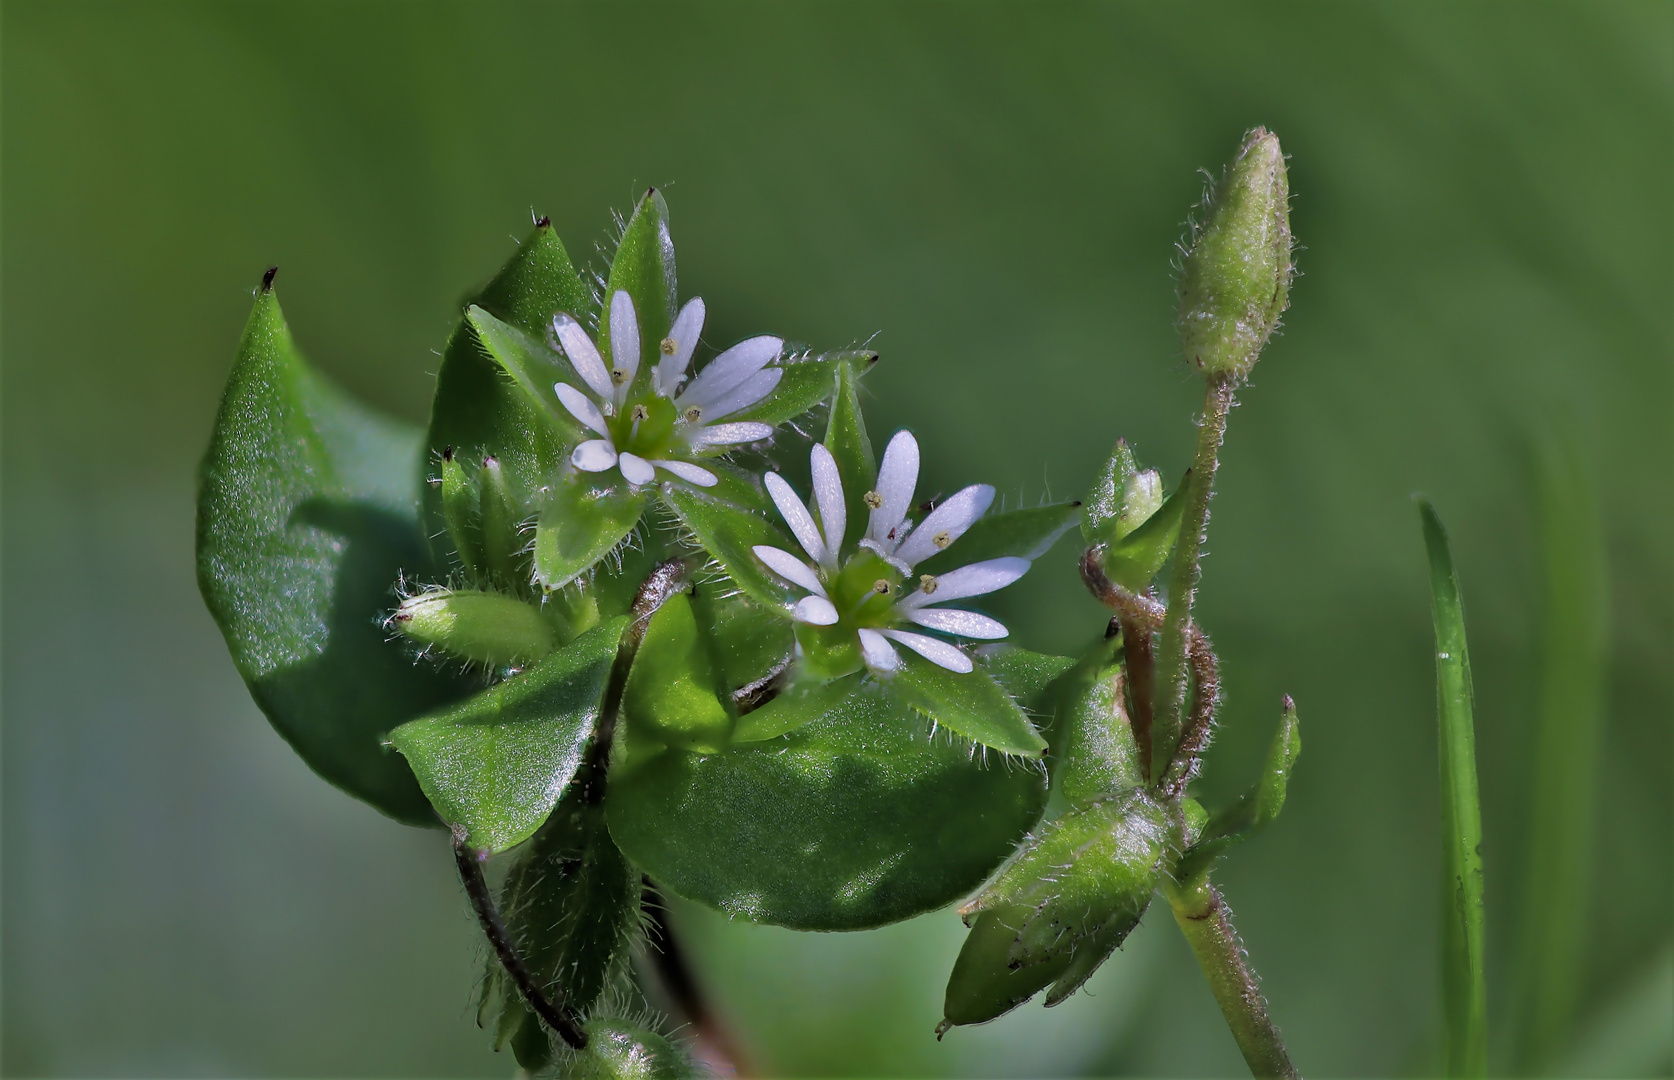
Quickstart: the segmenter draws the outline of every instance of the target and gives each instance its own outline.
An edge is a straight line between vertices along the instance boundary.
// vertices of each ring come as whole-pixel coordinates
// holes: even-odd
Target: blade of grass
[[[1536,449],[1537,510],[1543,595],[1540,683],[1528,841],[1514,971],[1518,972],[1513,1061],[1519,1075],[1543,1074],[1567,1046],[1573,1033],[1582,975],[1592,863],[1593,815],[1598,737],[1603,712],[1604,670],[1607,642],[1607,567],[1596,497],[1585,459],[1573,437],[1552,433]]]
[[[1480,805],[1476,769],[1472,687],[1461,596],[1447,534],[1435,510],[1427,499],[1418,500],[1430,568],[1433,618],[1436,642],[1443,855],[1441,922],[1441,967],[1448,1077],[1483,1077],[1486,1073],[1487,1027]]]

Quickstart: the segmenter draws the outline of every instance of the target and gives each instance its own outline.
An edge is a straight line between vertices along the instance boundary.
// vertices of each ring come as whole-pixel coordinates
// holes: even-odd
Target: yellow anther
[[[611,378],[614,385],[620,386],[626,383],[629,377],[628,373],[620,369],[613,369],[611,373]]]
[[[695,423],[699,421],[702,415],[702,411],[700,407],[694,406],[687,409],[684,413],[684,419],[690,423]]]
[[[937,578],[933,575],[925,574],[920,577],[920,589],[925,595],[930,595],[935,593],[939,585]]]
[[[659,347],[662,354],[666,356],[670,356],[674,354],[676,350],[676,341],[671,337],[665,337],[661,342]]]
[[[945,530],[939,532],[933,536],[932,541],[935,547],[939,550],[944,550],[952,543],[953,539],[949,533]]]
[[[863,500],[867,507],[874,510],[881,508],[883,504],[882,496],[877,491],[868,491],[863,495]]]
[[[891,587],[889,582],[884,579],[878,579],[874,584],[873,588],[875,592],[881,595],[888,595]]]
[[[643,404],[636,404],[631,411],[630,416],[632,420],[642,422],[649,419],[649,409]]]

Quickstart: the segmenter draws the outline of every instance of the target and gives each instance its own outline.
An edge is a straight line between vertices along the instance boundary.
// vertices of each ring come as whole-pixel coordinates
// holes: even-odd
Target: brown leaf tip
[[[274,280],[279,268],[276,264],[268,268],[263,275],[261,283],[261,291],[265,293],[271,291]]]
[[[545,229],[550,227],[550,218],[544,215],[536,219],[534,225],[536,229]]]

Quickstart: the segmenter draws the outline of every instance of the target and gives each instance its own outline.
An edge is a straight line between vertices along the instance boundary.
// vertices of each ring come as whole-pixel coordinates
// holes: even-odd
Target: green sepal
[[[651,616],[627,679],[622,702],[622,715],[629,737],[638,749],[652,743],[703,753],[716,752],[729,742],[734,718],[719,697],[717,671],[707,642],[701,635],[688,595],[679,593],[669,597]]]
[[[645,1021],[602,1015],[589,1018],[582,1027],[589,1042],[584,1050],[559,1049],[557,1074],[567,1080],[694,1080],[711,1074],[695,1065],[684,1046],[654,1031]]]
[[[1088,547],[1114,542],[1132,528],[1122,529],[1126,497],[1130,481],[1138,472],[1136,460],[1125,439],[1120,439],[1103,466],[1083,507],[1081,525],[1084,541]]]
[[[561,380],[580,386],[586,385],[559,355],[517,327],[497,318],[479,306],[472,305],[466,312],[467,321],[488,354],[536,407],[543,420],[555,430],[561,445],[570,446],[591,435],[559,402],[553,386]],[[552,458],[542,463],[546,472],[562,464],[563,458]]]
[[[1120,638],[1102,640],[1056,686],[1057,711],[1053,732],[1053,756],[1058,759],[1055,787],[1073,807],[1081,807],[1145,784],[1139,750],[1126,709],[1122,667],[1116,659],[1120,649]]]
[[[1114,581],[1130,592],[1141,593],[1149,587],[1154,577],[1168,560],[1177,542],[1186,504],[1189,469],[1175,492],[1166,499],[1158,510],[1132,531],[1107,546],[1102,561],[1105,572]]]
[[[532,581],[531,549],[522,532],[523,509],[498,459],[491,455],[484,457],[478,476],[478,523],[484,569],[504,587],[527,587]]]
[[[986,514],[972,524],[955,545],[935,554],[915,567],[915,572],[938,574],[980,561],[1009,556],[1037,559],[1046,554],[1064,534],[1075,527],[1081,516],[1080,503],[1074,501]]]
[[[863,678],[859,673],[841,678],[829,680],[812,679],[796,681],[782,690],[770,701],[740,718],[733,732],[733,743],[761,742],[787,734],[827,715],[838,708],[842,699],[856,692]]]
[[[869,680],[855,679],[854,688],[813,721],[772,740],[734,745],[717,754],[699,755],[670,750],[612,774],[607,800],[611,832],[628,858],[676,894],[754,921],[810,930],[850,930],[882,925],[942,906],[969,892],[1001,862],[1038,818],[1046,796],[1042,769],[985,763],[964,744],[930,732],[928,723],[894,707]],[[984,659],[991,671],[1008,681],[1004,689],[1037,708],[1062,664],[996,655]]]
[[[785,612],[792,602],[793,589],[769,571],[751,549],[758,545],[768,545],[795,553],[801,549],[764,513],[750,510],[688,488],[670,487],[663,492],[663,500],[705,551],[719,563],[736,586],[752,599],[776,611]]]
[[[1054,1005],[1080,986],[1141,919],[1161,876],[1171,837],[1166,810],[1143,789],[1138,789],[1068,812],[1027,841],[1015,859],[961,914],[973,928],[950,975],[944,1006],[945,1025],[985,1023],[1022,1003],[1050,984]]]
[[[673,245],[669,228],[668,208],[660,192],[653,188],[647,190],[627,222],[610,267],[599,320],[598,349],[607,369],[615,367],[609,324],[610,301],[617,291],[626,291],[633,300],[638,326],[641,355],[636,380],[649,380],[651,370],[660,359],[660,344],[668,335],[676,312],[677,285]]]
[[[1174,871],[1176,880],[1186,889],[1208,871],[1216,859],[1229,848],[1248,839],[1278,816],[1285,802],[1290,774],[1301,751],[1300,727],[1294,702],[1286,696],[1280,721],[1266,755],[1260,779],[1235,805],[1210,818],[1191,846],[1183,853]]]
[[[856,378],[863,376],[878,359],[877,353],[866,350],[843,350],[803,359],[780,361],[777,365],[784,373],[774,391],[761,401],[738,413],[726,417],[727,422],[748,421],[778,425],[802,415],[833,396],[838,369],[846,366]]]
[[[489,591],[437,588],[404,599],[387,625],[422,647],[433,648],[455,659],[495,668],[531,663],[546,657],[559,643],[559,629],[541,610],[521,599]]]
[[[445,348],[425,443],[434,461],[447,446],[474,460],[487,453],[497,457],[523,491],[533,491],[543,484],[551,462],[562,460],[568,449],[550,411],[537,406],[490,355],[474,327],[462,317]],[[561,310],[583,319],[593,306],[592,292],[577,272],[555,231],[543,221],[487,286],[473,299],[476,306],[535,342],[547,341],[552,316]],[[443,533],[439,490],[427,488],[424,503],[428,535]]]
[[[431,802],[445,823],[465,825],[472,847],[490,852],[504,851],[527,839],[546,819],[581,766],[584,749],[593,734],[626,619],[619,618],[589,632],[524,672],[444,711],[405,724],[391,732],[389,742],[407,758]]]
[[[902,648],[902,667],[884,681],[884,694],[904,711],[910,709],[923,713],[940,726],[999,752],[1026,757],[1040,757],[1048,746],[1007,691],[979,666],[968,673],[955,673]]]
[[[640,898],[639,875],[627,862],[608,835],[603,805],[593,799],[585,778],[580,775],[533,837],[516,851],[500,894],[500,910],[508,933],[537,984],[578,1014],[585,1014],[626,971],[627,954],[638,921]],[[502,1012],[495,1048],[509,1036],[520,1063],[527,1068],[544,1053],[549,1058],[552,1050],[545,1029],[530,1012],[494,957],[489,959],[488,987],[500,997]]]
[[[326,780],[399,821],[430,826],[437,822],[404,760],[382,749],[387,730],[468,692],[461,675],[414,663],[387,640],[380,623],[391,605],[390,586],[403,571],[423,576],[435,572],[415,505],[425,462],[420,432],[364,409],[306,364],[291,336],[274,292],[261,290],[243,334],[199,476],[196,551],[199,588],[258,707],[303,760]]]
[[[536,583],[550,591],[570,583],[604,559],[634,530],[649,500],[649,489],[634,489],[617,473],[584,474],[567,468],[552,478],[545,492],[536,525],[532,564]]]
[[[462,569],[474,577],[484,570],[480,531],[477,518],[479,493],[452,446],[442,452],[441,505],[447,531]]]
[[[864,536],[870,521],[870,511],[864,497],[876,487],[877,463],[858,399],[858,374],[851,364],[840,364],[837,369],[835,389],[823,444],[836,461],[843,489],[846,511],[845,536],[852,540]]]

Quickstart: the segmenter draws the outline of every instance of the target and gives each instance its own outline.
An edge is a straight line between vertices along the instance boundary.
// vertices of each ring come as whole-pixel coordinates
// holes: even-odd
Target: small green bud
[[[522,601],[496,593],[470,590],[433,589],[405,599],[386,625],[420,645],[435,648],[453,658],[498,667],[525,664],[541,659],[558,646],[556,630],[536,608]]]
[[[478,524],[475,518],[476,490],[452,446],[443,449],[441,487],[442,509],[447,531],[464,569],[472,574],[483,570],[483,563]]]
[[[572,1080],[687,1080],[701,1075],[682,1047],[652,1030],[646,1024],[614,1017],[593,1017],[584,1024],[588,1041],[585,1049],[578,1051],[563,1049],[559,1057],[559,1075]]]
[[[1277,137],[1261,127],[1248,132],[1237,154],[1206,201],[1204,219],[1195,226],[1181,267],[1179,326],[1186,361],[1207,375],[1246,378],[1286,308],[1293,267],[1286,164]]]
[[[519,530],[521,515],[504,471],[497,458],[488,455],[483,461],[480,476],[480,495],[478,512],[485,569],[506,586],[526,585],[531,579],[529,550]]]
[[[1088,546],[1114,543],[1135,530],[1154,514],[1163,504],[1162,481],[1156,470],[1139,470],[1133,454],[1124,440],[1119,440],[1083,506],[1082,531]]]

